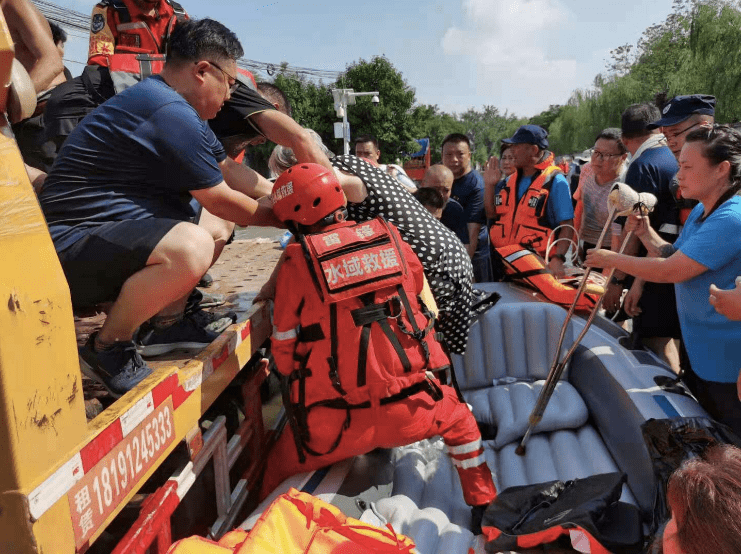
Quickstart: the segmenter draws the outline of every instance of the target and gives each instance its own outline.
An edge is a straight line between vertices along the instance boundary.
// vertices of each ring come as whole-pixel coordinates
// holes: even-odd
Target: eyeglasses
[[[232,76],[222,68],[216,63],[207,59],[206,61],[218,69],[227,77],[227,83],[230,96],[235,93],[239,85],[237,78]],[[234,84],[229,85],[229,81],[234,81]]]
[[[677,137],[678,137],[699,125],[702,125],[703,122],[696,122],[696,123],[686,128],[681,131],[672,134],[664,133],[665,138],[669,141],[673,141],[677,139]]]
[[[606,158],[610,159],[611,158],[615,157],[619,157],[623,155],[622,153],[612,154],[608,153],[604,153],[600,151],[599,151],[594,150],[592,154],[592,157],[597,160],[602,160]]]

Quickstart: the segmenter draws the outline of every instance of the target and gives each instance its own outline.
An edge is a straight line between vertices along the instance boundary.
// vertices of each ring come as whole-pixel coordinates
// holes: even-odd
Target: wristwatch
[[[613,276],[610,281],[610,283],[614,285],[618,285],[623,286],[625,283],[625,279],[618,279],[617,277]]]

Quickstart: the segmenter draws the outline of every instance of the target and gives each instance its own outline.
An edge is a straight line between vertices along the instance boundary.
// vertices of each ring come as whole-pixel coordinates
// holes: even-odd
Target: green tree
[[[530,124],[537,125],[543,128],[547,131],[549,131],[551,125],[559,115],[564,107],[561,105],[550,105],[548,109],[533,117],[527,122]]]
[[[377,55],[369,61],[360,60],[350,65],[342,77],[331,88],[348,88],[358,92],[379,91],[379,105],[373,105],[370,97],[357,97],[355,105],[349,107],[347,113],[352,138],[366,133],[373,135],[378,139],[384,161],[390,162],[404,153],[416,151],[418,147],[414,141],[425,111],[421,106],[415,107],[415,93],[388,59]],[[333,112],[330,117],[336,118]]]

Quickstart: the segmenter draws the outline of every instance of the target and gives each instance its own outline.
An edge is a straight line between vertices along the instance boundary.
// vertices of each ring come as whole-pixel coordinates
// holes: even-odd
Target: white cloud
[[[450,57],[461,57],[471,63],[475,78],[475,90],[470,93],[491,99],[487,102],[522,115],[533,115],[547,108],[549,104],[565,103],[575,86],[578,68],[576,60],[558,57],[551,46],[558,44],[562,33],[566,32],[569,10],[557,0],[462,0],[464,20],[461,26],[448,28],[442,39],[443,52]]]

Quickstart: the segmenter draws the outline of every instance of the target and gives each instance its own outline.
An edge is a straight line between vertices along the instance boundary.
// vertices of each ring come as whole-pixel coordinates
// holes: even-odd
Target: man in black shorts
[[[193,198],[217,217],[244,225],[278,225],[270,208],[250,198],[272,190],[271,184],[251,170],[229,159],[205,121],[214,117],[236,83],[236,60],[244,53],[236,36],[217,21],[207,19],[179,23],[171,38],[171,53],[163,72],[118,94],[85,119],[66,140],[39,199],[68,282],[75,308],[114,301],[103,326],[80,351],[83,370],[116,394],[123,394],[152,372],[139,355],[157,355],[179,347],[204,347],[216,337],[183,314],[187,296],[214,261],[215,238],[191,221],[194,215],[189,201]],[[140,325],[136,343],[132,338]]]
[[[627,107],[622,115],[622,141],[632,156],[624,181],[637,192],[647,192],[656,196],[658,201],[650,217],[651,226],[669,242],[676,240],[678,219],[676,205],[670,189],[671,182],[678,169],[676,160],[667,146],[665,138],[651,123],[660,118],[660,111],[652,104],[638,104]],[[633,318],[633,337],[636,342],[649,348],[668,362],[675,372],[679,372],[679,353],[677,341],[681,336],[674,289],[672,284],[647,282],[637,279],[630,284],[621,272],[617,271],[606,293],[604,302],[607,309],[614,309],[623,289],[630,286],[624,301],[624,311]],[[638,240],[634,236],[626,247],[625,253],[646,255]],[[613,251],[618,249],[619,241],[613,242]]]

